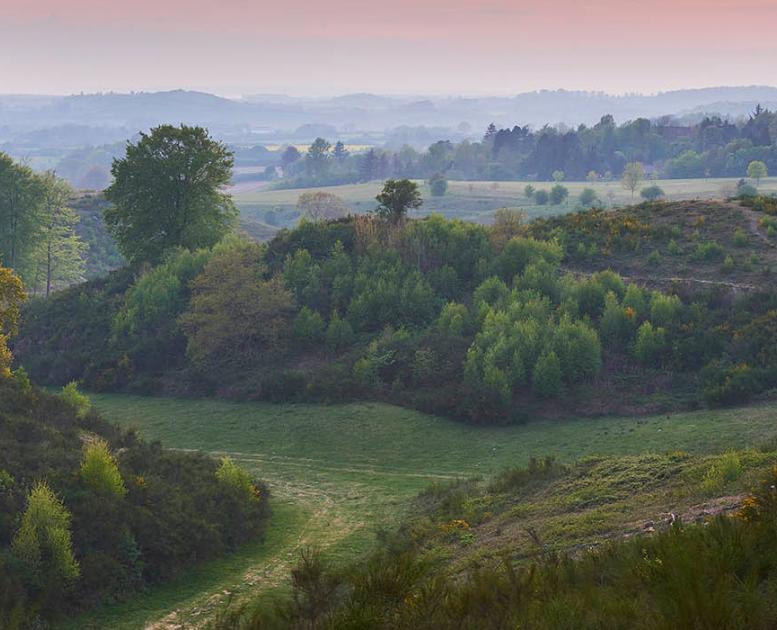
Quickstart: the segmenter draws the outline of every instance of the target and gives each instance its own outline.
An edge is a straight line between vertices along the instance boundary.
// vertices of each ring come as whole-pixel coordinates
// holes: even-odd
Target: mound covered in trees
[[[230,237],[209,250],[169,250],[161,264],[127,269],[28,305],[16,350],[21,363],[37,381],[62,384],[78,378],[93,389],[220,395],[271,400],[331,401],[358,398],[382,399],[474,422],[517,420],[529,414],[596,413],[737,402],[774,385],[777,374],[775,358],[758,348],[771,347],[777,301],[773,293],[750,291],[741,295],[709,288],[648,290],[608,270],[581,272],[591,259],[618,268],[626,259],[646,261],[655,249],[702,247],[703,240],[660,224],[669,211],[683,217],[684,206],[647,204],[622,212],[585,211],[563,219],[522,224],[514,213],[503,210],[492,228],[434,217],[416,220],[353,216],[329,222],[304,222],[262,246]],[[687,256],[721,266],[724,262],[692,249]],[[700,225],[687,231],[705,229],[705,221],[690,217]]]
[[[248,477],[230,461],[217,462],[207,457],[163,450],[158,443],[150,444],[101,420],[90,408],[88,399],[70,385],[58,396],[48,395],[31,386],[23,373],[0,378],[0,523],[0,628],[48,627],[49,622],[102,602],[123,600],[150,585],[170,578],[192,563],[214,557],[260,535],[269,508],[266,488]]]

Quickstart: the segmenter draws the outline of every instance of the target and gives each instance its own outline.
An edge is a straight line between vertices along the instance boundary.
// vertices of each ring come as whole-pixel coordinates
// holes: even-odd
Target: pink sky
[[[524,0],[271,0],[31,0],[24,2],[0,1],[0,92],[55,93],[106,90],[197,88],[229,94],[276,91],[298,94],[327,94],[358,91],[393,93],[511,93],[542,88],[557,88],[652,92],[667,89],[716,85],[777,84],[777,0],[653,0],[565,0],[528,2]]]

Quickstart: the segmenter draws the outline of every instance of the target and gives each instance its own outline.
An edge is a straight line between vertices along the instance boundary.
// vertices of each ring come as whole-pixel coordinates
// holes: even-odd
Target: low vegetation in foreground
[[[205,583],[199,596],[192,596],[188,580],[177,590],[154,591],[124,605],[110,607],[97,617],[79,618],[73,628],[132,628],[162,619],[178,624],[211,622],[230,600],[237,608],[257,597],[263,611],[291,592],[290,572],[306,547],[318,549],[327,571],[340,572],[372,551],[381,533],[397,530],[406,519],[417,516],[407,527],[425,540],[422,551],[455,574],[498,563],[506,556],[521,564],[536,557],[538,548],[526,531],[532,528],[545,548],[566,555],[628,535],[644,534],[648,522],[661,531],[672,513],[689,523],[706,513],[737,511],[744,497],[776,458],[772,444],[777,435],[774,404],[633,418],[557,419],[504,427],[471,426],[380,403],[333,405],[288,404],[97,394],[93,403],[100,413],[123,426],[136,426],[140,435],[181,449],[205,451],[218,459],[226,454],[271,487],[274,513],[268,525],[268,545],[276,527],[284,531],[284,542],[268,556],[258,552],[250,569],[241,556],[218,567],[214,583]],[[466,520],[466,531],[443,532],[439,525]],[[556,457],[548,475],[542,472],[547,454]],[[538,462],[526,476],[532,456]],[[302,511],[292,520],[287,510]],[[499,478],[500,471],[517,470]]]
[[[716,457],[692,457],[680,451],[661,456],[594,458],[567,467],[548,459],[530,462],[529,468],[508,469],[487,482],[463,482],[427,490],[416,501],[413,518],[366,559],[343,570],[329,567],[315,551],[306,551],[291,575],[292,595],[274,607],[245,605],[224,611],[215,626],[219,628],[543,628],[774,628],[777,612],[772,603],[777,581],[777,519],[775,451],[730,452]],[[659,513],[655,521],[633,521],[645,504],[680,506],[685,511]],[[753,495],[709,499],[741,485],[742,475],[758,480]],[[613,538],[590,543],[596,532],[621,527]],[[690,507],[690,503],[706,496],[707,502]]]

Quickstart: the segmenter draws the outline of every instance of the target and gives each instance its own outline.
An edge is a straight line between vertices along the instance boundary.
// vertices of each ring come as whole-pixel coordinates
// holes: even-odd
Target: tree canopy
[[[383,188],[376,198],[379,204],[376,210],[378,216],[393,222],[398,222],[406,216],[409,210],[419,208],[423,203],[421,194],[416,183],[406,179],[400,180],[389,179],[385,183]]]
[[[125,257],[134,263],[159,261],[169,249],[180,246],[189,249],[213,246],[232,228],[237,212],[231,197],[222,190],[231,180],[233,157],[225,145],[212,139],[204,128],[198,127],[164,125],[155,128],[148,134],[142,133],[138,143],[127,143],[125,156],[114,160],[112,170],[114,181],[105,192],[106,198],[115,205],[105,211],[105,221]]]

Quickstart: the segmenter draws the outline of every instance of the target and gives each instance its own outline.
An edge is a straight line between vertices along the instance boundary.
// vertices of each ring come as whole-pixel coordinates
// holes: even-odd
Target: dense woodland
[[[762,161],[770,172],[777,172],[777,114],[759,107],[744,122],[734,122],[718,117],[707,117],[697,124],[684,126],[669,118],[653,120],[641,118],[618,125],[608,114],[593,126],[580,125],[577,129],[546,126],[538,129],[517,125],[512,128],[498,129],[492,124],[480,142],[441,140],[430,145],[427,151],[419,152],[408,146],[398,150],[371,149],[365,153],[349,154],[342,142],[333,143],[319,137],[304,155],[294,147],[288,147],[282,154],[278,163],[284,176],[279,185],[290,188],[307,186],[361,182],[390,178],[431,179],[436,174],[459,180],[525,180],[550,181],[560,174],[568,180],[620,179],[627,164],[637,162],[644,164],[650,173],[667,178],[744,177],[751,161]]]

